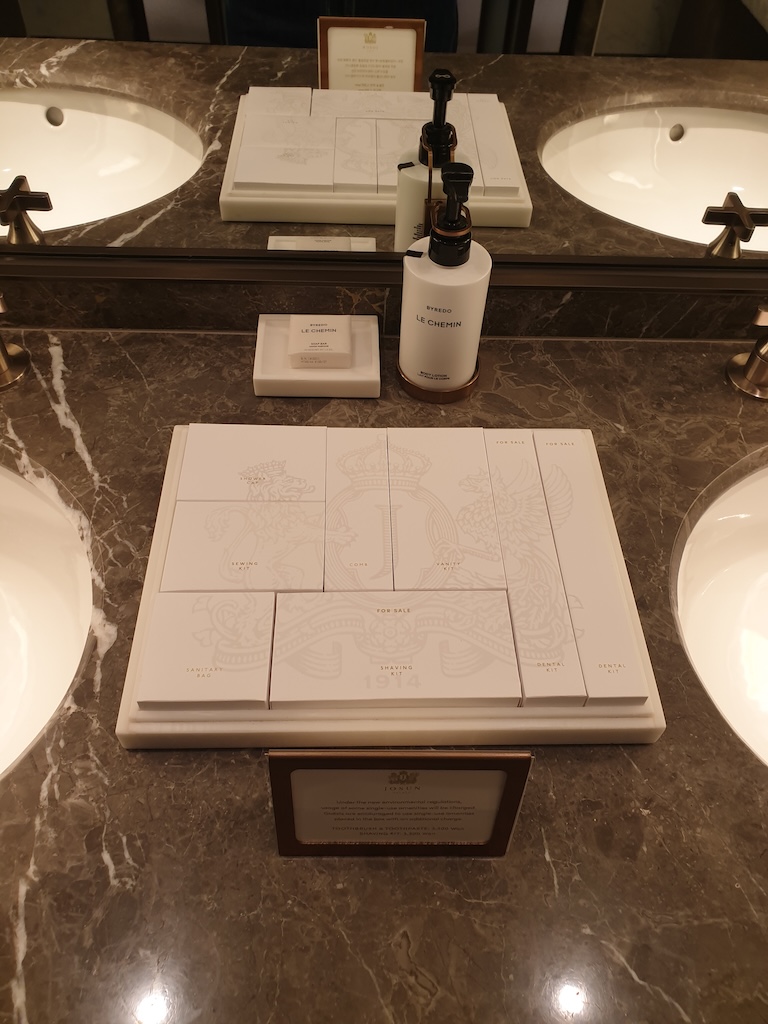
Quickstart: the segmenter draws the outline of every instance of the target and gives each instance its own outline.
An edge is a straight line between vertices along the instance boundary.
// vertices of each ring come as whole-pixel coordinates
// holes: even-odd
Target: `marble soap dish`
[[[300,368],[290,366],[288,349],[290,314],[260,314],[258,324],[253,375],[254,394],[258,396],[339,397],[375,398],[380,396],[380,368],[378,322],[376,315],[352,315],[351,320],[352,348],[352,365],[348,368]]]

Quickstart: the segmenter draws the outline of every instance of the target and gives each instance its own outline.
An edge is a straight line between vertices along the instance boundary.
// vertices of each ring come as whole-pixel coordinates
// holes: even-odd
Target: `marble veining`
[[[4,393],[0,410],[0,462],[27,474],[35,462],[64,485],[89,519],[103,590],[100,640],[64,706],[29,755],[0,782],[0,1022],[19,1024],[254,1021],[368,1024],[482,1024],[631,1021],[757,1024],[767,1016],[766,937],[768,930],[768,771],[728,729],[694,675],[678,642],[667,597],[669,553],[681,516],[700,489],[737,458],[768,441],[764,406],[730,390],[721,373],[733,343],[591,340],[483,341],[480,384],[469,400],[450,407],[419,405],[397,388],[394,346],[384,345],[381,400],[256,399],[251,391],[252,332],[211,335],[63,330],[5,332],[31,350],[35,372],[20,388]],[[195,420],[364,426],[582,427],[593,430],[667,717],[668,730],[654,746],[539,747],[510,853],[500,860],[280,859],[276,853],[264,754],[258,751],[124,751],[113,734],[172,426]]]

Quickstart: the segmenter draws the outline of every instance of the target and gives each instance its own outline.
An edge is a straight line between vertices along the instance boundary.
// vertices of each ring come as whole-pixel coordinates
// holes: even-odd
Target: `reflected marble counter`
[[[250,381],[253,334],[7,332],[7,340],[24,340],[33,355],[33,376],[1,399],[0,461],[12,467],[34,458],[64,482],[91,518],[101,559],[104,597],[99,643],[79,684],[34,750],[0,784],[1,900],[0,1021],[36,1024],[208,1024],[216,1021],[333,1024],[483,1024],[632,1021],[755,1024],[765,1020],[768,917],[768,769],[729,731],[694,675],[677,640],[667,596],[668,559],[677,527],[693,496],[725,467],[768,440],[766,408],[728,388],[721,372],[734,344],[567,340],[483,342],[480,387],[468,401],[449,407],[418,405],[395,385],[395,347],[384,344],[381,400],[254,399]],[[669,725],[657,745],[540,748],[509,853],[500,860],[280,859],[276,853],[264,756],[259,750],[125,752],[115,740],[114,729],[172,426],[195,420],[363,426],[395,425],[583,427],[594,432]]]
[[[251,85],[317,86],[317,51],[179,44],[0,38],[0,87],[76,87],[133,97],[179,117],[201,136],[205,153],[202,167],[188,182],[164,198],[120,216],[50,233],[49,242],[70,245],[262,250],[270,234],[375,234],[380,251],[390,251],[394,242],[391,228],[225,223],[220,220],[218,200],[239,98]],[[458,90],[497,93],[506,105],[533,203],[533,217],[530,229],[477,229],[474,236],[493,252],[514,254],[702,257],[705,247],[634,228],[594,210],[565,193],[544,171],[536,154],[547,137],[564,125],[604,111],[657,102],[731,107],[768,111],[768,84],[760,61],[679,60],[664,58],[563,57],[549,55],[425,54],[424,81],[434,67],[447,66],[457,75]],[[32,182],[34,190],[46,190],[46,182]],[[721,203],[724,196],[712,196],[712,206]]]

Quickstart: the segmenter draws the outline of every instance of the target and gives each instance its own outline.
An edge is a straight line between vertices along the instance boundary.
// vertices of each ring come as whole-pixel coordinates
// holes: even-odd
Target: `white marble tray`
[[[370,708],[350,707],[280,709],[245,707],[178,708],[162,702],[139,701],[141,671],[153,600],[160,590],[188,431],[186,426],[176,426],[173,435],[116,731],[121,744],[129,748],[172,747],[266,747],[402,745],[455,745],[653,742],[665,731],[664,716],[601,475],[595,489],[602,512],[603,530],[615,569],[615,581],[648,691],[648,699],[639,704],[554,707],[390,706]],[[596,474],[601,474],[595,454]]]
[[[334,168],[344,155],[343,151],[317,149],[300,152],[290,147],[288,136],[283,151],[267,146],[261,148],[248,144],[247,122],[248,96],[241,97],[220,193],[220,212],[223,221],[260,221],[343,224],[395,224],[397,165],[404,151],[417,147],[422,122],[428,119],[431,106],[428,94],[411,94],[415,100],[427,103],[420,118],[379,117],[371,123],[392,129],[386,134],[393,135],[392,152],[378,153],[378,185],[333,183]],[[470,195],[469,205],[474,225],[486,227],[529,227],[532,215],[532,203],[509,124],[504,111],[503,135],[509,147],[503,159],[505,177],[509,171],[515,182],[516,195],[500,195],[491,183],[487,189],[476,183]],[[494,129],[475,139],[470,125],[458,122],[459,141],[456,158],[471,163],[480,182],[478,150],[498,145],[499,132]],[[304,184],[314,166],[317,185]],[[244,176],[249,179],[260,175],[265,179],[262,183],[238,180]],[[328,90],[315,91],[327,104]],[[369,94],[362,93],[358,107]],[[441,195],[439,176],[436,194]]]

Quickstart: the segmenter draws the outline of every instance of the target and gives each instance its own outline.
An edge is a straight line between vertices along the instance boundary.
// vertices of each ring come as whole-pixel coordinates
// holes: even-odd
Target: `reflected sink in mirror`
[[[761,760],[768,765],[768,446],[745,457],[710,484],[694,502],[681,525],[672,555],[671,596],[677,627],[692,666],[723,717]]]
[[[10,769],[38,738],[67,695],[87,650],[93,606],[91,562],[78,526],[84,523],[84,516],[63,504],[49,475],[40,475],[40,488],[0,466],[0,775]]]
[[[179,120],[148,105],[132,100],[79,89],[0,89],[0,189],[7,189],[17,175],[26,176],[31,191],[49,193],[54,208],[49,212],[34,212],[31,219],[43,231],[78,225],[124,213],[162,197],[186,182],[201,166],[204,150],[199,136]]]
[[[707,244],[719,235],[720,227],[701,224],[707,206],[721,207],[729,191],[737,193],[746,207],[768,208],[768,114],[702,107],[655,106],[605,113],[570,125],[551,136],[540,149],[540,160],[547,173],[570,194],[599,211],[663,235]],[[745,249],[768,251],[768,227],[756,228],[752,240],[741,245]]]

